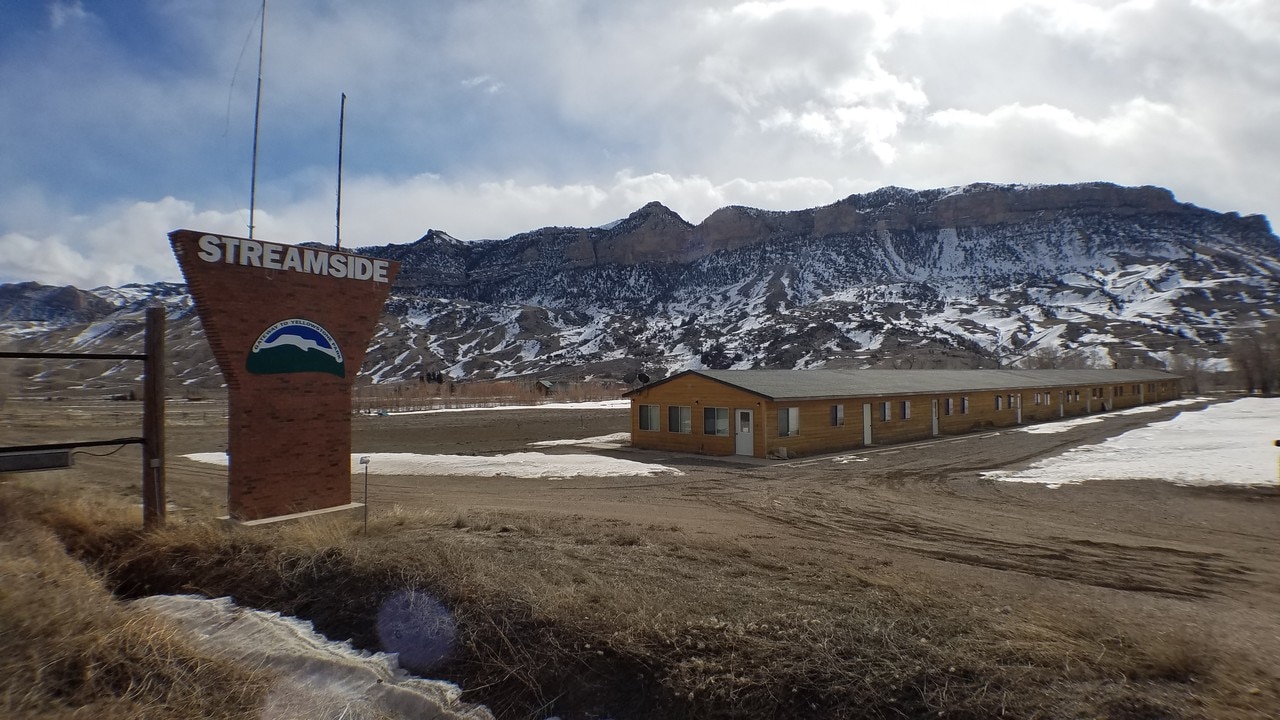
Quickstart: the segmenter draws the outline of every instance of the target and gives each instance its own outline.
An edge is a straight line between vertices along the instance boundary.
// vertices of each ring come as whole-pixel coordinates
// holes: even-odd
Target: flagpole
[[[337,194],[335,227],[335,248],[341,250],[341,210],[342,188],[343,144],[345,117],[345,108],[346,94],[341,93],[339,135],[337,175]]]
[[[251,188],[249,224],[248,225],[248,235],[250,239],[254,238],[256,195],[256,183],[261,100],[262,94],[263,61],[265,33],[265,21],[267,0],[263,0],[261,12],[260,41],[258,63],[257,86],[255,105],[254,126],[252,152]]]

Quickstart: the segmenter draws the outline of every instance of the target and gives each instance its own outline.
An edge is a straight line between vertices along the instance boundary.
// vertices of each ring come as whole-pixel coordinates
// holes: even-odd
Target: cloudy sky
[[[1098,180],[1169,187],[1180,199],[1222,211],[1280,214],[1280,3],[1273,0],[762,0],[751,2],[551,0],[272,0],[268,3],[255,237],[288,242],[333,240],[339,97],[348,94],[343,193],[343,246],[412,242],[433,227],[463,239],[496,238],[548,225],[593,226],[624,216],[655,199],[696,223],[728,203],[783,210],[811,207],[887,185],[926,188],[977,182],[1053,183]],[[260,0],[0,0],[0,282],[33,280],[84,287],[179,278],[165,234],[179,227],[246,235]]]

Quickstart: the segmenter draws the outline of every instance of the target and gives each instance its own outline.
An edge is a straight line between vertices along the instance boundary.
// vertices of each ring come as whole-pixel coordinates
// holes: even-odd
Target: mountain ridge
[[[973,185],[917,191],[892,186],[807,209],[780,212],[739,206],[721,207],[695,226],[659,202],[650,202],[616,222],[597,228],[547,227],[502,239],[465,242],[434,228],[412,243],[363,247],[357,251],[403,264],[362,373],[373,381],[406,380],[441,371],[456,378],[588,374],[657,376],[689,367],[979,367],[1040,353],[1083,356],[1097,366],[1160,366],[1190,352],[1222,365],[1225,337],[1234,327],[1271,318],[1280,296],[1280,243],[1265,216],[1222,213],[1179,202],[1167,188],[1096,183],[1068,185]],[[125,323],[150,298],[159,297],[189,323],[189,302],[174,283],[95,290],[88,294],[113,305],[106,314],[90,299],[60,327],[45,305],[0,286],[0,318],[26,342],[69,343],[70,320]],[[211,368],[207,358],[191,364],[184,383]],[[188,331],[193,357],[199,356],[197,328]]]

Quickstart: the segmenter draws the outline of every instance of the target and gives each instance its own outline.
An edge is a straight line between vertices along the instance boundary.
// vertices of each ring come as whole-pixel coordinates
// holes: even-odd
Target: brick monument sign
[[[228,509],[233,520],[252,520],[351,504],[351,390],[400,264],[320,247],[301,247],[177,229],[168,236],[229,392],[228,449],[229,458]]]

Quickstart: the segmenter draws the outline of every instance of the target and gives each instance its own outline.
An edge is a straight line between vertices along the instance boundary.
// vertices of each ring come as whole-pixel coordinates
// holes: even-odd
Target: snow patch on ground
[[[351,473],[364,473],[364,466],[358,462],[361,457],[369,457],[368,471],[372,475],[455,476],[538,478],[559,478],[579,476],[597,477],[669,475],[683,475],[680,471],[666,466],[585,454],[549,454],[534,452],[523,452],[489,456],[436,455],[409,453],[353,453],[351,457]],[[219,452],[186,454],[182,457],[198,462],[227,465],[227,454]]]
[[[528,443],[529,446],[543,447],[550,446],[575,445],[584,445],[605,443],[614,444],[629,444],[631,436],[629,432],[620,432],[607,435],[597,436],[579,439],[568,439],[541,441]]]
[[[1100,416],[1088,416],[1056,421],[1051,421],[1024,427],[1014,428],[1013,431],[1024,432],[1035,434],[1048,434],[1065,432],[1080,426],[1100,422],[1107,416],[1118,415],[1131,415],[1155,412],[1162,408],[1176,407],[1207,402],[1210,398],[1195,398],[1175,400],[1157,404],[1136,407],[1119,411],[1110,412]]]
[[[401,669],[394,654],[360,652],[347,643],[332,642],[314,631],[312,624],[287,616],[239,607],[228,598],[209,599],[195,596],[160,596],[140,598],[132,604],[165,618],[194,635],[199,645],[219,656],[270,671],[276,675],[261,712],[262,717],[303,717],[326,718],[388,717],[439,718],[443,720],[493,720],[487,708],[460,703],[461,689],[450,683],[413,677]]]
[[[982,473],[985,477],[1001,481],[1042,483],[1052,487],[1092,480],[1159,479],[1185,485],[1273,485],[1277,483],[1277,459],[1280,452],[1273,444],[1280,434],[1280,398],[1244,398],[1228,403],[1212,405],[1201,411],[1183,413],[1172,419],[1128,432],[1097,444],[1075,448],[1057,457],[1035,463],[1022,471],[993,471]],[[1183,400],[1176,404],[1188,404],[1196,400]]]
[[[1016,428],[1017,431],[1035,434],[1050,434],[1066,432],[1077,427],[1089,424],[1101,422],[1103,418],[1099,417],[1082,417],[1067,420],[1045,423],[1026,427]]]

